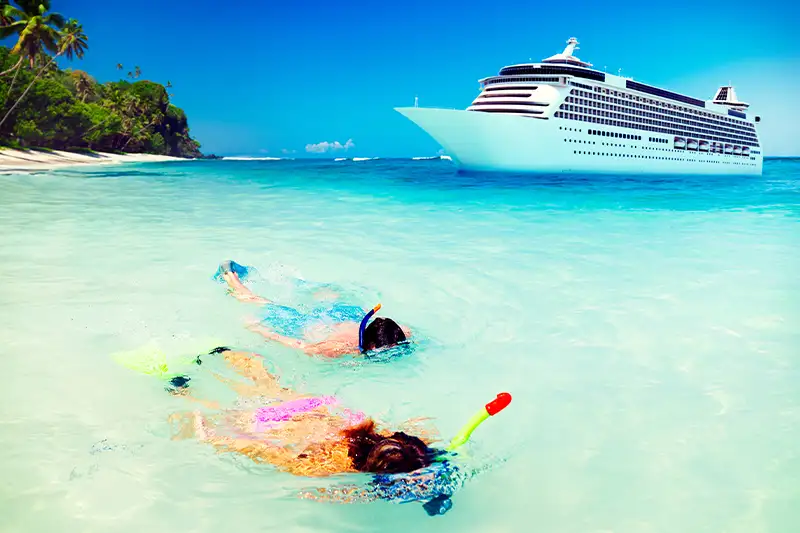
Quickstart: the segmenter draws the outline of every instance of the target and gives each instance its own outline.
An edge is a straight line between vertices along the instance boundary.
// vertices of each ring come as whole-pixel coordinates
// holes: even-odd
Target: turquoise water
[[[0,530],[5,532],[274,531],[408,531],[517,532],[789,532],[800,525],[800,160],[767,160],[763,178],[637,178],[480,176],[455,174],[448,161],[374,161],[363,162],[225,161],[148,164],[1,176],[0,211],[0,356],[5,375],[0,390]],[[433,416],[443,435],[452,435],[473,412],[501,390],[514,394],[512,406],[477,431],[468,449],[474,463],[488,468],[453,497],[454,507],[445,517],[428,518],[418,504],[335,505],[297,499],[298,490],[340,481],[299,479],[225,455],[195,441],[170,441],[167,416],[192,407],[164,392],[159,381],[116,365],[110,354],[149,343],[174,352],[224,343],[260,351],[289,387],[341,397],[342,402],[394,424],[415,416]],[[260,340],[242,327],[255,309],[232,299],[209,277],[225,257],[258,267],[263,277],[253,288],[286,303],[295,298],[294,277],[339,285],[356,305],[383,304],[382,314],[409,324],[422,341],[414,356],[389,364],[315,360]],[[212,396],[223,394],[200,376],[197,389]]]

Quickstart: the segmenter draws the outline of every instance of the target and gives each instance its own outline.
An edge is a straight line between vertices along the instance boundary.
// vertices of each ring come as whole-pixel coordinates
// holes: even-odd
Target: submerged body
[[[264,297],[255,294],[242,282],[242,277],[249,269],[227,259],[221,264],[217,275],[228,285],[230,294],[241,301],[261,305],[266,316],[248,325],[248,329],[261,335],[265,338],[301,350],[307,354],[334,357],[363,353],[370,350],[392,346],[405,342],[411,335],[411,330],[387,318],[377,318],[366,327],[360,336],[361,320],[369,313],[357,306],[334,302],[328,306],[322,306],[304,314],[293,308],[277,304]]]
[[[294,475],[316,477],[355,472],[373,472],[388,473],[409,472],[430,465],[437,452],[427,446],[435,440],[435,431],[420,429],[421,419],[406,422],[407,428],[415,427],[418,436],[378,428],[376,423],[363,413],[344,408],[335,397],[304,395],[280,386],[275,376],[266,371],[259,357],[251,353],[227,350],[219,352],[230,366],[248,382],[242,383],[216,376],[231,386],[240,396],[237,408],[221,410],[219,403],[202,400],[191,396],[185,387],[176,392],[217,412],[207,416],[198,411],[172,416],[171,420],[178,425],[174,438],[196,438],[213,446],[219,451],[241,454],[258,463],[267,463]]]

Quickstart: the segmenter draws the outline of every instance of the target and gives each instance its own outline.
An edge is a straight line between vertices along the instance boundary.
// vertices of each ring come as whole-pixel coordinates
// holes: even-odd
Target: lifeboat
[[[733,147],[733,154],[736,155],[742,155],[742,147],[737,145]]]
[[[749,156],[750,154],[750,148],[746,146],[742,148],[742,155],[745,156]]]
[[[725,144],[724,147],[724,153],[727,154],[732,154],[733,152],[733,145],[729,144]]]
[[[694,139],[688,139],[687,142],[687,146],[686,146],[688,150],[697,150],[698,148],[698,141]]]
[[[708,152],[710,148],[709,142],[707,141],[703,140],[699,141],[699,150],[702,151]]]
[[[686,142],[684,138],[680,137],[675,137],[674,140],[674,148],[677,149],[685,149],[686,145]]]

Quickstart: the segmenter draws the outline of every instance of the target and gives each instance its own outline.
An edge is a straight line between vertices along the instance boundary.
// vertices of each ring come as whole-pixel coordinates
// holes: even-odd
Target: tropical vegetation
[[[181,109],[170,103],[170,81],[165,85],[141,79],[142,71],[138,65],[131,70],[125,80],[101,83],[82,70],[58,67],[57,60],[72,61],[82,59],[88,48],[88,39],[80,23],[51,10],[51,0],[0,0],[0,39],[15,43],[10,47],[0,45],[0,144],[16,147],[42,147],[56,149],[88,149],[102,151],[142,152],[187,157],[200,157],[199,143],[191,138],[186,115]],[[124,70],[123,64],[116,64],[118,70]]]

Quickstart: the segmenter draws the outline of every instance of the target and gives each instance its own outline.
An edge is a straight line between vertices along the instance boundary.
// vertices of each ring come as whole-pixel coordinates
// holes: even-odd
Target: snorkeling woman
[[[342,473],[365,472],[392,474],[412,472],[428,466],[443,452],[428,446],[436,440],[435,431],[417,430],[417,435],[380,428],[376,422],[364,414],[343,408],[335,397],[304,395],[280,386],[276,377],[266,371],[258,355],[220,347],[210,353],[222,356],[231,368],[246,380],[246,384],[215,376],[231,386],[241,397],[238,408],[221,410],[219,404],[195,398],[189,394],[187,375],[171,379],[172,392],[186,397],[219,412],[207,416],[198,411],[174,415],[169,420],[178,426],[173,439],[195,438],[211,445],[219,451],[241,454],[258,463],[267,463],[294,475],[317,477]],[[420,419],[407,422],[409,426],[419,425]]]
[[[265,298],[254,294],[242,281],[251,267],[244,267],[230,260],[221,262],[216,276],[228,285],[230,294],[242,302],[261,304],[268,315],[262,320],[251,324],[247,328],[266,338],[303,351],[309,355],[319,355],[329,357],[337,357],[393,347],[406,342],[411,334],[409,329],[401,326],[389,318],[376,318],[369,323],[370,318],[378,311],[380,305],[367,312],[356,306],[336,304],[322,317],[319,313],[304,314],[292,308],[276,304]],[[322,318],[336,323],[324,327]]]

